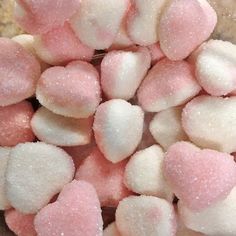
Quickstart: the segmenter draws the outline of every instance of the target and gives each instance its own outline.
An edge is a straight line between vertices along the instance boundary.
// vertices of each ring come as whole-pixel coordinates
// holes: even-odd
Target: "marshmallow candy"
[[[0,210],[4,210],[10,208],[10,204],[8,198],[7,200],[6,191],[6,180],[5,175],[7,167],[7,164],[9,159],[10,151],[12,149],[8,148],[0,147]]]
[[[56,202],[48,205],[39,211],[35,218],[35,228],[38,236],[50,236],[55,235],[76,236],[74,235],[83,236],[102,236],[103,225],[100,206],[95,189],[94,190],[93,186],[84,181],[77,181],[75,180],[65,186],[59,196]]]
[[[194,145],[188,142],[177,142],[170,147],[167,152],[164,159],[163,170],[165,179],[167,180],[176,196],[189,208],[196,211],[202,210],[226,198],[232,189],[236,184],[236,164],[232,156],[226,153],[223,153],[208,149],[200,149]]]
[[[40,1],[30,0],[16,0],[15,9],[15,18],[17,22],[21,27],[23,29],[27,32],[31,34],[41,34],[47,32],[52,29],[59,26],[63,26],[64,22],[68,20],[72,16],[76,13],[80,5],[80,0],[53,0],[55,1],[47,0]]]
[[[156,44],[153,44],[149,46],[148,47],[149,50],[151,55],[151,64],[154,65],[160,60],[164,58],[165,56],[160,47],[160,44],[158,43],[154,43]]]
[[[85,145],[90,143],[92,130],[92,124],[93,120],[92,117],[85,119],[78,119],[70,118],[62,116],[55,114],[43,107],[40,107],[34,115],[31,121],[32,130],[39,140],[43,141],[47,143],[56,145],[61,146],[70,146]]]
[[[96,112],[93,127],[96,142],[99,148],[106,158],[110,161],[114,163],[121,161],[129,156],[134,152],[141,140],[142,136],[144,116],[142,109],[138,106],[132,105],[124,100],[118,99],[114,99],[101,104],[98,108]]]
[[[167,57],[172,60],[181,60],[187,57],[195,49],[203,42],[208,38],[213,31],[217,21],[217,17],[215,12],[206,0],[171,0],[165,8],[162,14],[160,21],[159,34],[160,38],[160,42],[161,48]]]
[[[192,68],[187,62],[183,61],[174,62],[167,59],[164,59],[159,62],[151,69],[142,83],[138,90],[138,99],[139,103],[145,111],[152,112],[158,112],[165,109],[183,104],[199,93],[201,89],[195,80],[193,73]]]
[[[103,236],[121,236],[120,233],[119,233],[116,225],[114,221],[113,223],[109,224],[105,229],[103,232]]]
[[[180,216],[185,225],[189,228],[193,230],[201,232],[205,235],[210,236],[236,236],[236,227],[235,223],[236,211],[236,190],[235,186],[227,197],[227,198],[201,211],[197,212],[191,210],[184,205],[182,201],[178,201],[178,208]]]
[[[102,206],[117,206],[120,200],[130,195],[130,191],[127,189],[123,183],[123,179],[126,162],[125,161],[115,164],[112,163],[106,159],[98,149],[94,149],[92,153],[84,160],[78,169],[76,173],[76,180],[83,180],[88,182],[92,184],[95,188],[97,192],[101,205]]]
[[[150,54],[147,48],[141,47],[134,51],[113,51],[108,53],[103,59],[101,66],[101,83],[102,89],[108,98],[113,99],[117,98],[118,99],[122,99],[127,100],[131,99],[134,95],[141,82],[145,76],[149,68],[151,63],[151,59]]]
[[[53,196],[59,192],[65,184],[71,181],[74,175],[74,167],[73,162],[70,156],[60,148],[43,143],[37,142],[39,143],[31,143],[19,144],[11,150],[10,156],[6,173],[6,186],[7,196],[12,206],[22,213],[29,214],[35,213],[49,202]]]
[[[25,101],[20,102],[20,103],[4,107],[0,107],[0,146],[14,146],[19,143],[34,141],[35,137],[32,131],[30,124],[30,122],[34,113],[32,106],[29,102]]]
[[[196,72],[195,70],[196,77],[199,83],[204,89],[206,91],[210,94],[214,96],[220,96],[225,95],[231,92],[236,89],[236,45],[232,44],[232,43],[219,40],[211,40],[201,46],[198,53],[196,60]]]
[[[34,219],[35,215],[34,214],[26,215],[14,209],[9,209],[11,210],[5,211],[5,220],[8,227],[18,236],[37,236],[37,234],[34,228]]]
[[[181,120],[181,116],[183,107],[173,107],[168,109],[167,109],[156,114],[152,120],[149,127],[150,131],[157,143],[158,143],[166,150],[167,150],[169,146],[170,146],[176,142],[181,141],[188,140],[188,138],[184,131],[182,127]]]
[[[36,93],[36,96],[40,103],[48,109],[57,114],[62,115],[67,117],[80,118],[86,118],[92,115],[95,111],[101,99],[100,97],[100,93],[99,76],[97,70],[90,64],[86,62],[79,61],[75,61],[70,63],[65,67],[54,67],[50,68],[44,72],[38,82]]]
[[[94,50],[82,44],[78,38],[76,37],[69,24],[70,23],[65,23],[64,26],[56,28],[42,35],[36,36],[34,37],[35,41],[34,45],[38,56],[44,61],[52,65],[56,65],[65,64],[73,60],[81,60],[90,61],[94,53]]]
[[[92,48],[97,49],[105,49],[110,47],[115,38],[124,17],[129,7],[129,0],[88,0],[80,2],[80,7],[75,15],[70,21],[72,28],[76,34],[84,44]]]
[[[151,196],[132,196],[127,198],[126,198],[119,203],[116,213],[116,223],[118,230],[122,236],[141,236],[145,235],[152,236],[175,236],[176,230],[176,224],[175,213],[173,208],[171,204],[166,201],[166,200]]]
[[[182,117],[182,121],[183,127],[192,142],[201,147],[215,149],[219,151],[224,152],[231,153],[236,151],[236,145],[235,141],[236,137],[236,111],[234,108],[236,105],[236,97],[225,98],[219,97],[204,96],[200,96],[195,98],[190,102],[186,106],[183,111]]]
[[[0,84],[0,106],[5,106],[17,103],[33,95],[35,92],[37,80],[40,76],[40,65],[36,58],[19,44],[10,39],[4,38],[0,38],[0,69],[1,73]]]
[[[171,201],[173,200],[173,195],[164,178],[163,174],[162,169],[164,154],[161,148],[157,145],[153,145],[153,146],[137,152],[132,156],[127,165],[125,171],[124,181],[127,187],[134,192],[145,195],[151,195],[156,196],[161,198],[165,198]]]
[[[133,0],[133,4],[130,9],[127,18],[127,28],[128,34],[133,42],[138,45],[147,46],[156,43],[159,39],[159,34],[158,29],[161,13],[167,0],[161,0],[157,1],[149,0]]]

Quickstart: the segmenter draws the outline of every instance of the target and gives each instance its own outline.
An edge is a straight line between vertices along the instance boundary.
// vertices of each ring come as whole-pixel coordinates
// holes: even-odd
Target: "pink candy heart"
[[[171,186],[173,191],[180,200],[189,208],[196,211],[204,209],[217,202],[224,199],[230,192],[236,183],[236,166],[232,156],[228,154],[219,152],[213,150],[207,149],[202,150],[190,143],[186,142],[178,142],[171,146],[167,152],[164,161],[164,175]]]

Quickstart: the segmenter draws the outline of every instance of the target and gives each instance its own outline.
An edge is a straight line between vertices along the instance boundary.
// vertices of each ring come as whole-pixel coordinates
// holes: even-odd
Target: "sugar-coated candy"
[[[236,137],[236,112],[235,108],[236,104],[236,97],[233,96],[226,98],[203,95],[195,98],[187,104],[183,111],[182,117],[182,121],[183,127],[188,136],[192,142],[201,147],[214,149],[223,152],[231,153],[236,151],[236,145],[235,141]]]
[[[65,23],[64,26],[57,27],[46,33],[42,35],[34,36],[34,45],[37,55],[44,61],[52,65],[56,65],[65,64],[73,60],[79,60],[90,61],[94,53],[94,50],[85,45],[83,45],[73,32],[69,24],[70,23]]]
[[[23,213],[28,214],[35,213],[49,202],[54,195],[61,191],[64,185],[71,181],[74,175],[74,166],[71,157],[63,150],[61,148],[40,142],[35,143],[29,143],[19,144],[11,150],[6,173],[6,187],[7,197],[14,208]]]
[[[176,230],[176,221],[174,209],[170,203],[163,199],[151,196],[131,196],[126,198],[119,203],[116,213],[116,223],[118,230],[122,236],[141,236],[145,235],[150,236],[175,236]]]
[[[236,226],[235,222],[236,212],[236,188],[235,186],[227,197],[227,198],[201,211],[197,212],[191,210],[184,205],[182,201],[178,201],[178,208],[181,219],[187,227],[191,229],[202,233],[208,236],[236,236]]]
[[[37,80],[39,79],[40,75],[40,65],[36,58],[19,44],[10,39],[4,38],[0,38],[0,69],[1,73],[0,86],[0,106],[5,106],[14,104],[19,102],[33,95],[35,92]]]
[[[39,58],[36,52],[35,45],[35,41],[34,36],[33,36],[29,34],[22,34],[15,36],[11,39],[14,41],[18,43],[22,46],[29,52],[36,57],[36,58],[40,64],[41,70],[42,71],[46,70],[49,66],[47,63]]]
[[[95,116],[93,127],[96,142],[99,148],[106,158],[111,162],[116,163],[130,156],[134,152],[141,140],[143,128],[144,114],[142,110],[139,106],[133,105],[123,100],[119,99],[114,99],[101,104],[97,109]]]
[[[75,235],[82,236],[102,236],[103,225],[100,206],[98,198],[95,190],[92,185],[84,181],[77,181],[75,180],[65,186],[59,195],[57,201],[53,203],[48,205],[39,211],[35,218],[35,228],[38,236],[50,236],[54,235],[75,236]]]
[[[21,27],[23,29],[27,32],[33,34],[41,34],[47,32],[52,29],[59,26],[63,26],[64,22],[74,15],[80,6],[80,0],[53,0],[55,1],[47,0],[40,1],[30,0],[16,0],[15,9],[15,18],[17,22]]]
[[[95,49],[105,49],[110,47],[117,34],[123,18],[125,15],[130,3],[129,0],[88,0],[84,1],[81,1],[80,6],[77,12],[70,21],[72,28],[83,43],[88,46]]]
[[[10,204],[8,198],[7,200],[6,191],[6,180],[5,176],[8,162],[11,148],[1,147],[0,148],[0,210],[5,210],[9,208],[10,208]]]
[[[171,202],[173,200],[174,196],[163,176],[163,162],[164,154],[162,149],[158,144],[152,144],[142,149],[137,149],[138,151],[132,155],[126,166],[124,181],[127,187],[134,192],[139,194],[156,196],[167,200]]]
[[[26,215],[14,209],[10,209],[10,210],[5,211],[5,220],[8,227],[18,236],[37,236],[37,234],[34,228],[34,221],[35,215],[33,214]]]
[[[199,93],[201,89],[197,83],[194,76],[192,68],[187,62],[183,61],[174,62],[167,59],[163,59],[154,66],[149,72],[143,81],[141,85],[138,90],[138,99],[139,103],[144,110],[150,112],[158,112],[165,109],[183,104]]]
[[[36,93],[36,96],[40,103],[48,109],[57,114],[69,117],[78,118],[86,118],[92,115],[95,111],[101,100],[100,95],[99,75],[96,69],[90,64],[86,62],[80,61],[75,61],[70,63],[65,67],[60,66],[48,68],[41,76],[38,82]]]
[[[139,151],[132,155],[126,166],[125,170],[124,181],[127,187],[134,192],[140,194],[147,195],[151,195],[167,199],[171,201],[173,200],[173,194],[171,191],[164,178],[162,168],[164,156],[163,150],[158,145],[155,145]]]
[[[175,142],[188,140],[188,138],[184,131],[182,127],[181,121],[181,117],[183,106],[178,106],[180,107],[174,107],[164,110],[160,112],[155,115],[150,123],[150,124],[149,128],[151,133],[156,141],[158,143],[166,150],[167,150],[169,146],[175,143]]]
[[[92,131],[92,125],[93,121],[92,117],[84,119],[78,119],[66,117],[59,115],[55,114],[47,109],[41,106],[36,112],[33,117],[31,121],[31,126],[34,133],[37,137],[40,140],[47,143],[52,144],[59,146],[70,146],[85,145],[90,143]]]
[[[177,142],[168,149],[164,159],[163,168],[164,177],[170,185],[172,190],[179,199],[188,207],[193,210],[198,211],[202,210],[226,198],[232,189],[236,184],[236,164],[232,156],[226,153],[222,153],[214,150],[206,149],[202,150],[188,142]]]
[[[103,232],[103,236],[121,236],[118,230],[115,222],[114,222],[110,224],[105,228],[105,230]]]
[[[0,107],[0,146],[14,146],[19,143],[34,141],[35,137],[32,131],[30,124],[32,117],[34,113],[32,105],[28,102],[27,101],[23,101],[21,102],[16,104],[3,107]]]
[[[128,34],[133,42],[138,45],[147,46],[156,43],[159,39],[159,35],[158,28],[161,14],[167,0],[161,0],[157,1],[149,0],[133,0],[132,3],[131,9],[129,11],[127,18],[127,28]]]
[[[148,48],[140,47],[135,50],[131,51],[112,51],[106,54],[102,61],[101,66],[101,86],[103,91],[109,99],[121,99],[128,100],[132,98],[135,94],[135,93],[150,67],[151,63],[151,58]]]
[[[151,64],[154,65],[160,60],[164,58],[165,56],[160,47],[160,44],[158,43],[154,43],[156,44],[153,44],[149,46],[148,47],[149,50],[151,55]]]
[[[160,42],[161,48],[167,57],[172,60],[181,60],[185,58],[210,36],[213,31],[217,21],[217,17],[215,12],[208,2],[205,0],[171,0],[164,9],[161,16],[160,23],[159,32]]]
[[[88,182],[92,184],[95,188],[97,192],[99,200],[100,200],[101,206],[117,206],[120,200],[130,195],[131,193],[126,187],[123,182],[124,173],[127,162],[125,161],[114,164],[106,159],[98,149],[96,148],[82,163],[78,169],[76,173],[76,180],[83,180]]]
[[[210,40],[202,45],[197,53],[196,59],[195,70],[196,77],[199,83],[204,89],[206,91],[210,94],[214,96],[220,96],[225,95],[231,92],[236,89],[236,45],[229,42],[218,40]]]

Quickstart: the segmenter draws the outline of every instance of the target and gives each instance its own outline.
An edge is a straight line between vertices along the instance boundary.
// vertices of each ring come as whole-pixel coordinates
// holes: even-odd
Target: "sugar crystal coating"
[[[40,65],[36,58],[19,44],[10,39],[4,38],[0,38],[0,69],[1,73],[0,84],[0,106],[5,106],[17,103],[33,95],[35,92],[37,80],[39,79],[40,75]]]
[[[106,158],[110,161],[114,163],[119,162],[128,157],[134,152],[141,140],[142,136],[144,116],[142,109],[138,106],[132,105],[124,100],[118,99],[114,99],[101,104],[98,108],[96,112],[93,127],[96,142],[99,148]]]
[[[159,236],[174,236],[176,232],[176,224],[175,213],[172,205],[165,200],[156,197],[150,196],[144,196],[133,196],[126,198],[119,203],[116,213],[116,223],[118,230],[122,236],[141,236],[145,235],[152,236],[158,235]]]
[[[125,166],[127,162],[125,161],[114,164],[106,159],[98,149],[94,149],[92,153],[85,159],[78,169],[76,173],[76,180],[83,180],[88,182],[92,184],[95,188],[97,192],[101,205],[102,206],[117,206],[120,200],[130,195],[131,193],[126,187],[123,182]]]
[[[236,165],[232,156],[228,154],[215,151],[216,150],[204,149],[202,150],[188,142],[177,142],[168,149],[164,159],[163,169],[165,178],[170,185],[172,190],[179,199],[184,202],[184,204],[193,210],[198,211],[205,209],[210,206],[213,205],[227,197],[230,192],[236,183]]]
[[[40,107],[36,112],[33,117],[31,121],[31,125],[34,133],[38,139],[47,143],[56,145],[61,146],[70,146],[85,145],[90,143],[92,130],[92,124],[93,120],[92,117],[85,119],[76,119],[62,116],[55,114],[43,107]]]
[[[102,236],[103,225],[100,206],[98,198],[95,190],[92,185],[84,181],[77,181],[75,180],[65,186],[59,196],[56,202],[48,205],[42,209],[40,211],[36,216],[35,221],[35,228],[37,232],[38,236],[47,236],[58,235],[73,236],[77,235],[90,236]]]
[[[86,118],[92,115],[95,111],[100,102],[100,93],[99,76],[97,70],[90,64],[86,62],[79,61],[75,61],[70,63],[65,67],[60,66],[48,68],[41,76],[38,82],[36,93],[36,97],[43,106],[57,114],[69,117],[78,118]]]
[[[19,144],[11,150],[6,173],[6,187],[7,197],[14,208],[23,213],[28,214],[35,213],[49,202],[54,195],[61,191],[64,185],[71,181],[74,175],[74,166],[71,157],[64,151],[60,148],[40,142],[36,143],[29,143]]]
[[[35,137],[32,131],[30,124],[32,117],[34,113],[32,106],[29,102],[25,101],[22,101],[22,102],[4,107],[0,107],[0,145],[3,146],[14,146],[18,144],[19,143],[34,141]]]
[[[37,234],[34,228],[34,219],[35,215],[33,214],[26,215],[14,209],[10,209],[10,210],[5,211],[5,220],[8,227],[18,236],[37,236]]]

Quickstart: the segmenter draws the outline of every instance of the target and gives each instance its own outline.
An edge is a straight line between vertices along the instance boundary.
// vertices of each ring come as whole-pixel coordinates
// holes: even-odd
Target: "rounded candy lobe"
[[[92,185],[84,181],[77,181],[75,180],[65,186],[59,195],[57,201],[53,203],[48,205],[39,211],[35,218],[35,228],[38,236],[45,236],[60,235],[73,236],[77,235],[90,236],[102,236],[103,225],[100,206],[98,198],[95,190]]]
[[[10,105],[15,104],[22,101],[27,98],[31,97],[35,92],[37,80],[39,79],[40,75],[40,65],[36,58],[19,44],[10,39],[4,38],[0,38],[0,49],[1,47],[0,56],[0,69],[1,73],[0,84],[0,106],[6,106]]]
[[[4,107],[0,107],[0,146],[14,146],[20,143],[34,141],[35,137],[35,136],[31,128],[30,123],[33,116],[34,112],[32,105],[28,102],[26,101],[22,101],[22,102]]]
[[[103,232],[103,236],[121,236],[120,233],[119,233],[116,225],[114,221],[113,223],[109,224],[105,229]]]
[[[87,118],[92,115],[93,115],[96,109],[100,102],[101,98],[101,94],[99,82],[99,75],[96,69],[90,64],[86,62],[79,61],[75,61],[70,63],[65,67],[59,67],[59,66],[50,68],[44,72],[38,82],[36,93],[36,97],[42,105],[56,114],[74,118]]]
[[[72,159],[65,151],[60,148],[40,142],[36,143],[29,143],[19,144],[11,150],[6,173],[6,187],[7,197],[13,207],[22,213],[29,214],[35,213],[49,202],[55,194],[61,191],[64,185],[71,181],[74,175],[74,167]]]

